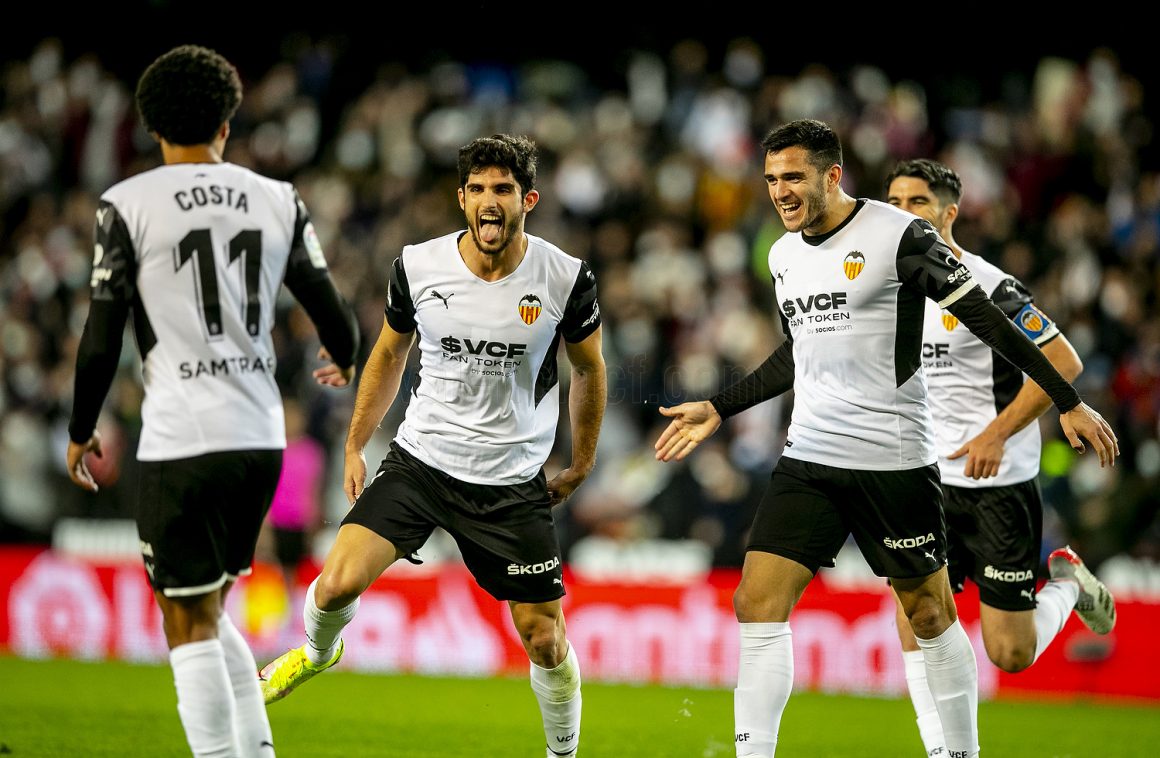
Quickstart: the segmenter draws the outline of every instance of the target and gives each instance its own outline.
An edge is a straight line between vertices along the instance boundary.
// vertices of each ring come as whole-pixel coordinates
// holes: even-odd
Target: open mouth
[[[479,215],[479,234],[481,241],[488,244],[492,244],[498,241],[502,232],[502,219],[499,214],[489,213],[484,213]]]

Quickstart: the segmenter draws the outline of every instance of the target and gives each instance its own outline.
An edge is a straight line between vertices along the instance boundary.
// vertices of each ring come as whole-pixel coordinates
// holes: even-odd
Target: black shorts
[[[866,560],[877,576],[897,578],[924,577],[936,571],[946,563],[946,544],[939,471],[935,464],[914,469],[894,471],[851,470],[781,456],[754,519],[748,549],[771,553],[794,560],[816,573],[821,566],[833,567],[836,555],[851,533]]]
[[[1042,540],[1043,508],[1038,482],[1033,479],[1016,485],[976,488],[944,487],[945,509],[948,528],[948,554],[951,583],[956,592],[962,591],[965,578],[971,578],[979,587],[980,601],[994,608],[1011,611],[1031,610],[1036,607],[1035,595]]]
[[[282,450],[216,452],[185,459],[139,462],[140,477],[136,519],[145,566],[152,588],[170,597],[188,597],[206,594],[222,587],[226,581],[250,573],[256,542],[278,482],[282,463]]]
[[[455,539],[466,565],[481,587],[497,599],[531,603],[547,602],[564,596],[561,555],[543,470],[529,482],[497,486],[466,483],[429,466],[393,442],[373,481],[366,487],[342,523],[362,525],[385,538],[411,559],[438,525]]]

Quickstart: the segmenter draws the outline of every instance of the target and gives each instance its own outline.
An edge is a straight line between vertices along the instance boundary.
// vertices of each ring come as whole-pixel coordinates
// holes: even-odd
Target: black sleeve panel
[[[973,278],[970,270],[961,264],[930,223],[923,219],[916,219],[909,224],[900,239],[896,262],[898,277],[903,284],[917,290],[922,295],[940,303]]]
[[[68,429],[71,441],[85,443],[92,435],[102,406],[116,372],[121,352],[125,325],[136,294],[136,259],[135,250],[126,224],[114,205],[102,200],[98,206],[94,231],[94,259],[91,277],[91,304],[78,350],[74,386],[73,407]]]
[[[561,333],[567,342],[574,343],[582,341],[595,331],[601,324],[600,308],[597,299],[596,278],[586,262],[582,262],[578,274],[564,310],[559,327]]]
[[[121,351],[125,324],[129,313],[129,303],[121,300],[93,300],[78,349],[74,386],[74,396],[72,412],[68,428],[70,440],[84,444],[92,435],[103,403],[116,373]]]
[[[1059,373],[1032,341],[1013,323],[1001,309],[986,296],[981,287],[976,286],[946,308],[955,316],[977,337],[1025,373],[1041,387],[1061,412],[1069,411],[1081,403],[1078,393]]]
[[[299,281],[291,291],[310,317],[318,332],[320,340],[335,364],[344,369],[354,364],[358,351],[360,339],[357,323],[352,310],[335,286],[328,275],[323,278]]]
[[[385,314],[388,324],[397,332],[404,334],[412,332],[418,327],[415,318],[416,309],[410,292],[408,279],[405,270],[401,254],[393,263],[389,280]]]
[[[991,300],[1013,321],[1024,307],[1034,301],[1030,292],[1023,284],[1013,277],[1007,277],[998,284],[990,295]]]
[[[98,207],[94,232],[94,258],[90,284],[92,301],[132,303],[136,292],[136,259],[135,248],[126,224],[114,205],[106,201],[101,201]]]
[[[295,190],[294,195],[297,211],[284,280],[293,293],[301,283],[329,277],[329,273],[322,248],[305,205]]]
[[[793,346],[792,340],[787,338],[766,360],[749,375],[718,393],[710,401],[722,418],[727,418],[779,395],[793,387],[795,369],[792,350]]]

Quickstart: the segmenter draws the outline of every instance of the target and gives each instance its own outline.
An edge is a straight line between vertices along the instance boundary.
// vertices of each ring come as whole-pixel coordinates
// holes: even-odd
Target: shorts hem
[[[754,551],[776,555],[793,561],[810,570],[812,574],[816,574],[823,565],[823,563],[801,553],[777,546],[756,544],[752,544],[746,547],[746,552]],[[826,566],[831,568],[834,564],[831,560]]]

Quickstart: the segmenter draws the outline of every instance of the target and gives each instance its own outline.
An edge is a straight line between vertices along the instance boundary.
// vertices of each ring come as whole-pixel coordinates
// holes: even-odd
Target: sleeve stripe
[[[1034,340],[1035,344],[1041,347],[1061,334],[1056,324],[1052,323],[1049,328],[1044,331],[1039,337]]]
[[[940,308],[946,308],[955,303],[977,285],[972,276],[966,280],[963,284],[943,300],[938,303]]]

